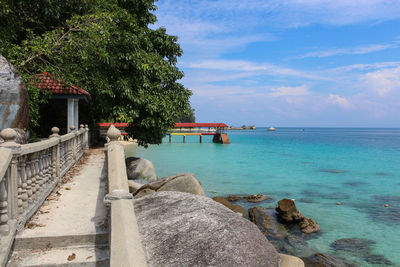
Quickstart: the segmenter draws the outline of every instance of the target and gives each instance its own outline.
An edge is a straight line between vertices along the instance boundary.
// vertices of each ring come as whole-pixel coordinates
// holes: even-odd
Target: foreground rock
[[[234,205],[229,202],[229,201],[222,197],[218,196],[213,198],[211,198],[215,201],[223,205],[233,211],[240,214],[243,218],[247,218],[247,213],[245,209],[242,206],[238,205]]]
[[[278,217],[283,221],[287,223],[295,223],[299,224],[300,227],[302,232],[307,234],[316,232],[320,231],[320,227],[315,220],[312,219],[304,216],[298,211],[295,204],[293,200],[289,199],[283,199],[278,202],[278,208],[277,206],[276,210],[278,213]]]
[[[126,158],[126,163],[128,179],[133,180],[145,180],[149,182],[157,181],[157,177],[156,172],[154,166],[151,161],[150,161],[146,159],[133,157],[130,157]]]
[[[156,192],[165,191],[176,191],[189,193],[197,195],[205,196],[204,191],[200,183],[197,179],[194,174],[190,173],[183,173],[160,179],[155,182],[150,183],[144,185],[134,192],[133,194],[135,197],[139,197]]]
[[[143,245],[149,266],[279,266],[280,262],[279,255],[275,249],[257,228],[254,224],[236,215],[223,206],[208,198],[191,194],[176,192],[160,192],[160,193],[148,195],[134,200],[135,211],[137,218]]]
[[[11,128],[28,129],[29,117],[28,94],[24,83],[17,70],[0,54],[0,130],[7,128]]]

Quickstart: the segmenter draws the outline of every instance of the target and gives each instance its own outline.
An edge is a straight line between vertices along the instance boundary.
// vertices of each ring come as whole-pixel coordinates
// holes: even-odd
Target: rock
[[[297,209],[295,204],[293,200],[289,199],[283,199],[278,202],[278,208],[277,206],[276,210],[278,213],[278,217],[285,222],[290,222],[288,223],[299,221],[303,219],[304,217]]]
[[[303,220],[301,220],[299,224],[302,232],[308,234],[320,231],[320,227],[315,220],[312,219],[307,217],[304,217]]]
[[[130,193],[134,193],[140,188],[144,185],[145,184],[143,184],[136,182],[137,180],[136,181],[130,180],[128,180],[129,191]]]
[[[266,234],[270,234],[274,232],[273,222],[273,218],[272,218],[265,213],[262,208],[258,207],[253,207],[248,210],[249,214],[249,218],[251,222],[255,223],[259,228],[262,233]]]
[[[19,144],[27,144],[28,142],[28,135],[24,130],[17,128],[13,128],[17,133],[17,138],[16,136],[15,142]]]
[[[143,247],[146,255],[148,266],[263,266],[280,266],[280,259],[275,249],[262,234],[254,224],[234,214],[224,207],[209,198],[192,194],[177,192],[161,192],[134,199],[134,205]]]
[[[226,198],[226,199],[231,202],[234,202],[239,200],[242,198],[239,196],[235,196],[231,195]]]
[[[29,123],[29,110],[27,90],[23,81],[17,70],[0,54],[0,130],[7,128],[17,128],[27,130]]]
[[[281,267],[305,267],[304,262],[299,258],[294,256],[283,254],[278,254],[280,255],[281,263]]]
[[[375,244],[375,241],[362,238],[344,238],[335,241],[329,245],[335,250],[338,251],[342,251],[351,252],[356,254],[361,253],[365,254],[370,253],[372,249],[371,246]]]
[[[278,217],[283,221],[287,223],[297,223],[300,227],[302,232],[308,234],[320,231],[320,227],[315,220],[311,219],[312,218],[305,217],[298,211],[294,202],[294,200],[288,199],[283,199],[278,202],[278,208],[277,206],[276,210],[278,213]]]
[[[392,265],[393,263],[382,255],[374,254],[372,252],[372,247],[376,242],[372,240],[361,238],[344,238],[335,241],[329,245],[337,251],[349,252],[356,256],[360,256],[367,262],[371,264],[388,265]]]
[[[136,180],[141,179],[151,182],[156,181],[157,177],[155,169],[153,164],[149,160],[141,158],[131,157],[127,157],[126,160],[127,171],[128,179],[132,180]]]
[[[143,196],[151,194],[156,192],[157,191],[148,188],[144,188],[146,189],[140,190],[140,192],[136,192],[135,197],[138,198],[142,197]]]
[[[241,196],[230,195],[227,197],[225,198],[229,201],[234,202],[242,199],[246,201],[256,203],[261,202],[265,200],[272,199],[271,197],[264,195],[259,194],[255,195],[251,195]]]
[[[272,199],[271,197],[264,195],[256,194],[258,195],[253,195],[243,196],[242,198],[247,201],[250,202],[254,202],[256,203],[261,202],[265,200]]]
[[[384,257],[383,255],[371,254],[368,254],[362,258],[367,262],[371,264],[378,265],[393,265],[393,262],[392,262]]]
[[[205,196],[204,191],[200,183],[197,179],[194,174],[190,173],[182,173],[176,175],[160,179],[152,183],[146,184],[141,187],[135,192],[132,194],[136,197],[142,196],[148,193],[158,192],[163,191],[174,191],[185,192],[198,195]],[[151,189],[151,191],[145,189]],[[145,190],[145,192],[141,192]]]
[[[236,213],[239,213],[243,218],[247,218],[247,214],[245,209],[242,206],[238,205],[234,205],[229,202],[229,201],[222,197],[216,196],[218,197],[211,198],[215,201],[218,202]]]
[[[358,265],[349,262],[342,258],[332,256],[320,253],[316,253],[309,257],[303,257],[301,258],[307,267],[357,267]]]

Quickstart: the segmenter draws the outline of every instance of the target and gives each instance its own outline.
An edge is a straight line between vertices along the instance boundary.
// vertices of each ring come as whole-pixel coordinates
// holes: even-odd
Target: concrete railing
[[[105,204],[110,207],[111,211],[110,244],[110,267],[117,267],[124,266],[131,267],[138,267],[147,266],[145,255],[142,246],[136,218],[134,211],[133,196],[129,192],[127,175],[126,170],[124,146],[117,140],[120,136],[120,131],[111,125],[107,132],[107,136],[110,140],[106,145],[106,150],[108,169],[108,193],[105,197]]]
[[[88,145],[88,127],[81,125],[79,130],[76,131],[74,126],[71,127],[71,133],[60,136],[58,127],[52,127],[52,133],[47,140],[34,143],[20,145],[15,142],[18,133],[12,129],[8,128],[1,131],[0,136],[4,139],[4,143],[0,144],[0,259],[0,266],[5,266],[17,229],[18,230],[22,229],[27,221],[38,209],[67,171],[80,159]]]

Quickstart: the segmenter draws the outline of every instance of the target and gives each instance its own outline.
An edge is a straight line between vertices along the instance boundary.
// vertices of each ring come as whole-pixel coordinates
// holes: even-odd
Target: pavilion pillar
[[[70,98],[68,98],[67,101],[67,131],[71,126],[75,126],[75,121],[74,123],[75,117],[74,113],[75,103],[74,99]]]
[[[75,129],[79,129],[79,99],[74,99],[74,123]]]

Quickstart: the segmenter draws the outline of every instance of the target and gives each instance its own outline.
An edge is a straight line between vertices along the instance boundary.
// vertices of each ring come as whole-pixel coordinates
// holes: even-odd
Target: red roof
[[[188,128],[205,127],[229,127],[226,124],[222,123],[175,123],[175,127],[178,128]]]
[[[129,123],[97,123],[99,127],[110,127],[108,126],[114,125],[116,127],[125,127],[129,126]]]
[[[90,95],[88,92],[81,88],[75,85],[66,85],[62,79],[58,78],[56,78],[53,74],[46,72],[42,72],[44,73],[36,74],[36,80],[32,82],[33,85],[43,90],[49,90],[53,93],[51,94],[68,95],[85,95],[89,97],[90,99]]]

